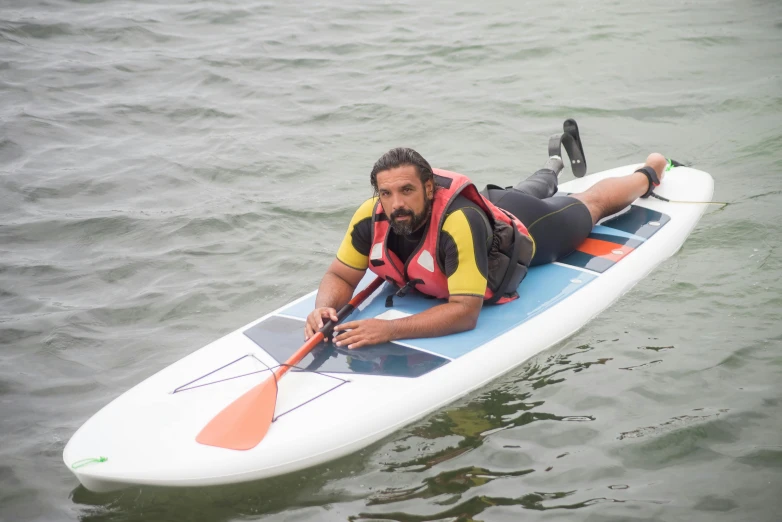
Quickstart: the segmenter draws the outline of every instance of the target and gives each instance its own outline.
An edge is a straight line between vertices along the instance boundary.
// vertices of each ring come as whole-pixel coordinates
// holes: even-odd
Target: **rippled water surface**
[[[690,520],[778,520],[782,504],[782,261],[782,4],[775,0],[577,1],[398,2],[314,0],[271,2],[4,0],[0,13],[0,520],[166,521],[311,520],[321,521]],[[370,194],[368,174],[374,160],[392,145],[413,146],[435,165],[469,174],[478,183],[512,184],[543,164],[547,139],[568,116],[579,120],[591,172],[640,161],[654,149],[713,174],[716,199],[730,204],[710,207],[682,250],[580,332],[464,399],[347,458],[289,476],[230,487],[173,490],[146,488],[97,495],[82,488],[60,459],[66,441],[91,414],[132,386],[195,349],[316,287],[357,204]]]

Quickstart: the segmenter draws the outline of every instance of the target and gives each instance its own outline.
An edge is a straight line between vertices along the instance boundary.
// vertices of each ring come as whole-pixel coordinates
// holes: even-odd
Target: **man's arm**
[[[334,259],[321,281],[316,298],[315,309],[308,316],[305,327],[305,339],[308,339],[324,326],[324,318],[328,320],[337,321],[337,309],[340,308],[350,300],[356,287],[363,277],[365,270],[360,270],[349,267],[337,259]]]
[[[451,296],[447,302],[417,314],[393,320],[371,319],[347,322],[335,327],[335,340],[337,345],[353,349],[394,340],[410,338],[436,337],[473,329],[476,325],[479,314],[483,304],[483,298],[475,296]]]
[[[372,226],[372,215],[377,198],[370,198],[364,202],[354,214],[335,258],[328,269],[322,280],[316,297],[315,310],[309,314],[305,326],[305,339],[308,339],[323,327],[324,319],[337,320],[337,310],[349,301],[356,287],[362,278],[368,266],[368,257],[371,244]]]

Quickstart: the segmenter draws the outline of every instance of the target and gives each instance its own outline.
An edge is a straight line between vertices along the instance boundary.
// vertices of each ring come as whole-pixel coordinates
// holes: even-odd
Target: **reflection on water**
[[[540,389],[566,381],[567,375],[587,370],[592,366],[605,364],[610,359],[600,358],[589,361],[573,361],[574,356],[583,356],[593,349],[588,345],[581,345],[574,352],[557,354],[542,362],[535,362],[525,365],[518,375],[507,380],[497,388],[486,391],[462,406],[445,411],[426,422],[411,429],[409,435],[395,441],[397,453],[408,453],[412,446],[417,446],[417,453],[425,453],[410,459],[386,463],[384,471],[426,475],[426,471],[439,467],[445,468],[467,453],[477,449],[495,434],[507,430],[517,429],[538,421],[566,421],[587,422],[595,420],[592,415],[564,416],[542,410],[546,401],[534,399]],[[530,492],[517,497],[506,497],[484,494],[482,487],[494,481],[512,481],[514,491],[526,489],[523,477],[531,474],[550,471],[552,466],[499,471],[477,466],[446,470],[425,478],[419,484],[398,488],[387,488],[368,497],[367,506],[383,506],[385,510],[360,513],[349,520],[396,520],[402,522],[441,520],[468,521],[491,507],[514,506],[535,510],[562,509],[575,509],[603,502],[622,502],[619,500],[600,497],[568,502],[562,500],[575,495],[575,491]],[[432,506],[449,507],[426,516],[399,511],[384,511],[395,504],[409,508],[414,512],[430,511]],[[444,441],[455,437],[459,438],[457,442],[439,450],[427,452],[430,445],[427,441]],[[425,509],[411,500],[428,501],[430,509]],[[515,445],[503,445],[505,449],[522,449]],[[556,456],[557,459],[569,456],[567,452]]]
[[[531,411],[543,405],[544,401],[530,400],[535,390],[565,381],[564,372],[581,372],[595,364],[603,364],[611,359],[603,358],[592,361],[571,362],[570,357],[592,349],[587,345],[577,347],[577,352],[550,357],[545,364],[532,364],[525,366],[522,374],[496,388],[483,393],[463,406],[438,414],[425,425],[412,428],[410,437],[418,437],[422,439],[436,439],[458,434],[461,438],[456,447],[450,447],[435,453],[399,463],[387,464],[384,471],[407,470],[423,471],[440,462],[446,461],[481,445],[486,437],[498,431],[526,425],[539,420],[572,421],[586,421],[595,420],[590,416],[562,416],[542,411]]]
[[[728,409],[719,409],[716,413],[703,415],[684,415],[675,417],[656,426],[649,426],[640,428],[630,431],[621,433],[618,437],[619,440],[626,439],[639,438],[651,436],[655,436],[672,431],[676,431],[686,427],[697,425],[728,412]],[[698,411],[704,411],[701,407]]]
[[[603,502],[624,502],[619,500],[602,497],[570,504],[561,503],[553,506],[546,506],[542,503],[549,501],[557,501],[568,497],[575,492],[558,492],[552,493],[536,492],[516,498],[508,498],[485,496],[474,497],[452,508],[428,516],[411,515],[400,513],[389,513],[383,514],[371,513],[362,513],[357,516],[352,516],[348,520],[392,520],[400,522],[419,522],[441,520],[446,520],[456,522],[470,522],[477,515],[490,508],[505,506],[519,506],[525,509],[541,511],[555,509],[576,509],[586,507]]]
[[[450,497],[436,503],[440,505],[452,504],[461,498],[461,494],[467,492],[470,488],[483,485],[498,478],[503,478],[523,475],[535,471],[531,469],[514,472],[500,473],[477,467],[470,467],[441,473],[432,478],[425,479],[422,487],[394,490],[386,490],[375,495],[368,501],[367,506],[384,504],[416,498],[429,498],[441,495],[449,495]]]

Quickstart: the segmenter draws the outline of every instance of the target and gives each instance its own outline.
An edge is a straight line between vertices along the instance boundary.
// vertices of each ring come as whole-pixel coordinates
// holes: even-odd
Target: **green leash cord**
[[[72,469],[76,469],[95,463],[102,463],[107,461],[109,458],[101,456],[96,458],[87,458],[80,460],[76,462],[71,465]]]
[[[719,210],[730,204],[728,202],[724,202],[708,201],[709,202],[697,201],[671,200],[664,197],[660,196],[653,192],[649,195],[657,199],[665,202],[687,204],[714,204],[723,206]],[[667,172],[676,167],[671,159],[669,159],[664,172]]]

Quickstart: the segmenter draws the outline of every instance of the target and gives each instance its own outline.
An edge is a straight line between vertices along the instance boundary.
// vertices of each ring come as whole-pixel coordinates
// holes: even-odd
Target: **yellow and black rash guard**
[[[449,295],[470,295],[483,297],[486,291],[488,267],[488,253],[492,239],[489,222],[484,212],[474,203],[462,196],[458,196],[448,208],[439,239],[438,261],[448,279]],[[377,200],[376,196],[364,202],[354,214],[337,254],[337,258],[347,266],[360,270],[367,270],[369,253],[372,245],[372,214]],[[388,240],[388,248],[404,262],[413,254],[423,236],[424,228],[408,236],[398,236],[391,229]]]

